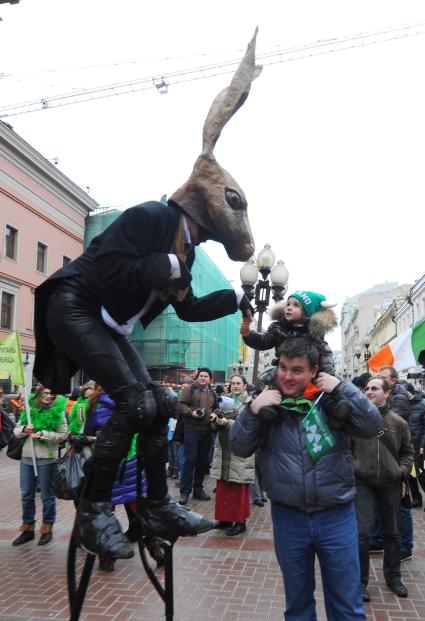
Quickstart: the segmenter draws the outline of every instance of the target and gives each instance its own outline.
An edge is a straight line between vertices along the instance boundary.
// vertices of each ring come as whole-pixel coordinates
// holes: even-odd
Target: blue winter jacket
[[[111,501],[113,505],[123,504],[136,500],[137,492],[137,457],[133,456],[122,461],[118,469],[116,480],[114,482]],[[84,429],[86,435],[94,436],[109,419],[114,411],[115,403],[106,393],[101,393],[98,399],[97,406],[95,410],[88,413]],[[146,487],[144,479],[142,477],[142,493],[146,493]]]
[[[341,429],[332,428],[332,419],[319,404],[319,408],[335,439],[335,446],[325,455],[315,462],[311,459],[304,441],[305,437],[301,414],[280,408],[281,417],[278,422],[264,423],[258,415],[253,414],[249,406],[243,409],[230,429],[231,449],[237,456],[244,457],[251,455],[258,449],[258,458],[264,487],[271,501],[296,508],[309,513],[351,502],[355,495],[354,469],[352,456],[349,446],[351,436],[370,438],[376,435],[382,428],[382,418],[378,410],[351,382],[342,381],[331,394],[337,400],[348,399],[352,407],[352,413]]]

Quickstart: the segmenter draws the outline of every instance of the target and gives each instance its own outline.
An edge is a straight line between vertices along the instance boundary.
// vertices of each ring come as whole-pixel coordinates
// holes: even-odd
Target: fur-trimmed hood
[[[326,334],[334,330],[338,324],[336,313],[332,308],[322,308],[305,321],[308,325],[308,330],[311,336],[316,339],[323,339]],[[286,300],[278,303],[271,309],[270,314],[271,319],[282,323],[289,326],[294,325],[292,322],[289,322],[284,318],[283,311],[286,306]]]

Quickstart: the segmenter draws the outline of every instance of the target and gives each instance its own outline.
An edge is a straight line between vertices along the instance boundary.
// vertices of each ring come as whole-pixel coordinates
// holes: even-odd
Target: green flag
[[[25,385],[20,345],[19,340],[19,335],[17,331],[15,331],[0,342],[0,373],[6,373],[11,376],[13,384]]]
[[[310,456],[315,462],[328,452],[335,444],[335,440],[320,412],[316,404],[313,404],[311,408],[302,421],[302,424],[306,432],[305,439],[305,443]]]

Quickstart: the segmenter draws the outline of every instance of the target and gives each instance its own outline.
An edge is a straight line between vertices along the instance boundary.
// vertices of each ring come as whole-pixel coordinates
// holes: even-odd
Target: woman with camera
[[[247,381],[245,377],[240,375],[235,375],[231,378],[230,389],[234,404],[231,411],[214,415],[213,426],[218,430],[211,471],[211,476],[217,479],[215,509],[215,519],[219,521],[218,527],[226,530],[227,535],[232,536],[237,535],[246,531],[246,520],[250,515],[250,484],[255,481],[255,455],[245,458],[238,457],[231,452],[229,441],[229,431],[239,412],[250,399],[247,390]]]

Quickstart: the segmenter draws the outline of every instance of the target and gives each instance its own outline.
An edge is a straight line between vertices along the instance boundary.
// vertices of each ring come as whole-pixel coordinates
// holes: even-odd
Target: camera
[[[207,416],[207,408],[197,408],[195,411],[198,417],[203,418]]]

